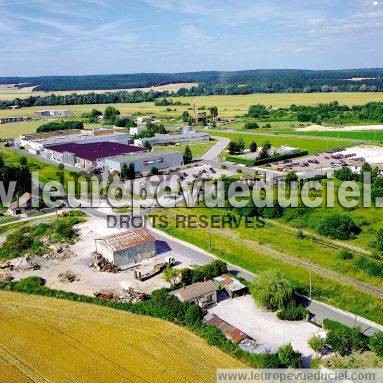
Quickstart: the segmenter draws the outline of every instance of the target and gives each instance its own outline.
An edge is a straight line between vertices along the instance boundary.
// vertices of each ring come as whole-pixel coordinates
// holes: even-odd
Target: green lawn
[[[300,131],[286,131],[280,132],[284,134],[289,134],[302,136],[313,137],[319,137],[322,139],[326,137],[332,138],[345,139],[366,140],[381,143],[383,142],[383,130],[378,130],[374,131],[368,130],[363,131],[326,131],[318,132],[312,131],[308,132]]]
[[[58,167],[52,164],[47,163],[28,156],[26,152],[25,156],[27,157],[29,166],[32,172],[38,172],[39,178],[39,183],[46,183],[52,180],[57,180],[59,179],[57,175]],[[10,164],[17,165],[22,154],[0,146],[0,152],[6,164]],[[64,173],[66,181],[73,180],[73,178],[68,170],[64,170]]]
[[[210,142],[206,142],[192,143],[188,144],[190,149],[191,149],[192,153],[194,159],[202,157],[207,151],[213,147],[216,143],[215,141],[208,141]],[[187,144],[181,144],[183,145],[175,146],[177,145],[163,147],[159,146],[155,147],[156,152],[157,151],[164,150],[176,151],[181,153],[185,153],[184,152],[186,145]]]
[[[285,135],[281,135],[277,133],[267,133],[260,131],[250,133],[246,131],[240,132],[221,132],[215,131],[210,134],[216,136],[226,137],[232,140],[242,137],[247,147],[252,141],[256,141],[259,146],[263,145],[263,143],[268,139],[273,147],[279,147],[283,145],[286,145],[300,148],[302,150],[306,150],[311,154],[326,151],[333,148],[351,146],[357,144],[358,141],[347,139],[342,139],[332,138],[326,139],[326,137],[319,138],[315,137],[300,137],[296,136],[292,137]]]

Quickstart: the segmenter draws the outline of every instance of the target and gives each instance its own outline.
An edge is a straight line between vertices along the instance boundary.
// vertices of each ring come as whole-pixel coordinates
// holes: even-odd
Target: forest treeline
[[[282,69],[278,70],[253,70],[226,72],[216,71],[177,73],[170,74],[162,73],[153,73],[105,75],[67,76],[17,77],[0,77],[0,84],[18,84],[22,87],[27,86],[36,86],[35,90],[44,91],[75,90],[94,90],[101,89],[108,90],[130,88],[141,88],[175,83],[190,82],[201,84],[189,91],[185,89],[181,91],[193,95],[216,94],[240,94],[274,92],[317,92],[346,91],[383,91],[383,68],[374,68],[372,69],[324,70],[319,71],[311,70]],[[356,77],[361,80],[355,81]]]

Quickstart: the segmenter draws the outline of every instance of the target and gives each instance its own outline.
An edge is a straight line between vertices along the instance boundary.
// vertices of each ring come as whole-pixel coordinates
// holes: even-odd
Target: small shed
[[[201,308],[205,308],[216,303],[217,303],[217,289],[215,283],[211,280],[207,281],[194,283],[188,286],[183,287],[180,289],[170,292],[170,294],[176,296],[181,302],[185,302],[192,303],[199,305]]]
[[[214,282],[215,283],[218,290],[225,290],[228,294],[230,298],[241,296],[247,293],[248,290],[246,286],[240,282],[240,281],[229,274],[223,274],[223,275],[213,278]]]
[[[98,239],[95,240],[96,248],[96,252],[100,254],[110,262],[117,266],[123,266],[139,262],[144,259],[148,259],[156,255],[156,248],[155,239],[147,229],[139,229],[132,231],[127,231],[115,234]]]
[[[23,214],[27,213],[25,212],[31,210],[32,202],[32,196],[30,193],[26,192],[19,198],[15,201],[11,203],[8,209],[8,213],[14,216],[22,214]]]

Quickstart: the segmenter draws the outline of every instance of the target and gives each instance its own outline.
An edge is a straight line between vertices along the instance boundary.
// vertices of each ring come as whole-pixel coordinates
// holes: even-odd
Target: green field
[[[313,137],[318,137],[322,138],[325,137],[343,139],[347,139],[364,140],[378,142],[380,143],[383,142],[383,130],[377,130],[355,131],[298,131],[288,131],[286,130],[280,133],[289,134],[302,136]]]
[[[275,132],[262,132],[250,133],[246,131],[240,132],[221,132],[216,130],[210,135],[224,137],[234,140],[242,137],[247,147],[253,140],[260,146],[268,139],[273,147],[279,147],[283,145],[286,145],[299,148],[303,150],[307,150],[310,154],[327,151],[327,150],[338,147],[344,147],[356,145],[359,141],[348,139],[327,138],[325,137],[320,138],[316,137],[299,137],[297,136],[291,137],[287,135],[282,135]]]
[[[165,321],[88,304],[0,291],[0,331],[1,335],[0,356],[0,381],[9,383],[40,382],[141,382],[216,382],[216,368],[244,368],[242,364],[218,349],[208,345],[200,338],[187,330]]]

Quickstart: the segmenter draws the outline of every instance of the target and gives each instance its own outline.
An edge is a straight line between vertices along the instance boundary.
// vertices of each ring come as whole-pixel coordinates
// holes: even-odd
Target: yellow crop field
[[[214,347],[209,346],[201,339],[185,329],[161,320],[136,315],[93,305],[1,291],[0,296],[0,383],[27,382],[127,382],[137,383],[142,382],[215,382],[216,367],[229,368],[242,368],[242,364]]]

